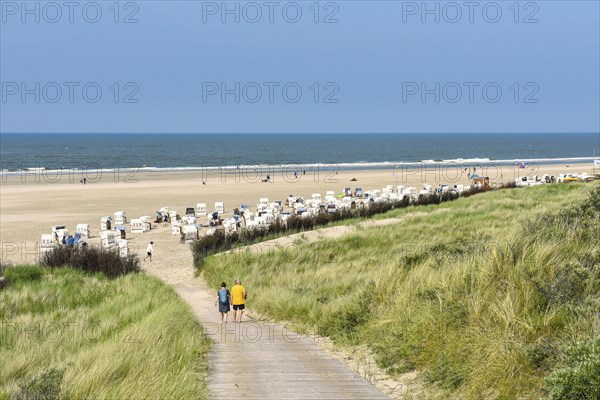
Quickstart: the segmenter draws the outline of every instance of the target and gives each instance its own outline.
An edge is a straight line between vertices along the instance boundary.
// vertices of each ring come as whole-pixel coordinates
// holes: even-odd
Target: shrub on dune
[[[139,271],[140,267],[137,255],[130,255],[126,257],[122,257],[116,252],[88,246],[79,248],[66,246],[59,246],[43,254],[40,261],[40,265],[52,268],[60,268],[65,266],[69,266],[91,273],[102,273],[110,277],[115,277],[126,274]]]

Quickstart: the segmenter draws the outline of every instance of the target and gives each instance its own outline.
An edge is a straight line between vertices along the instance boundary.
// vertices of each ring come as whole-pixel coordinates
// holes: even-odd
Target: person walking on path
[[[230,311],[231,298],[231,294],[227,287],[226,282],[221,282],[221,288],[218,290],[217,295],[215,302],[216,307],[218,303],[218,308],[221,315],[221,323],[227,323],[228,315],[229,310]]]
[[[234,322],[242,322],[242,319],[245,307],[245,299],[247,298],[247,294],[244,287],[241,285],[241,281],[238,277],[235,280],[235,286],[232,287],[231,292],[231,297],[233,306],[234,316]],[[239,320],[238,321],[237,314],[238,309],[240,312]]]
[[[152,261],[153,245],[153,241],[150,241],[147,247],[146,252],[147,250],[147,255],[144,260],[145,262],[149,257],[150,261]]]

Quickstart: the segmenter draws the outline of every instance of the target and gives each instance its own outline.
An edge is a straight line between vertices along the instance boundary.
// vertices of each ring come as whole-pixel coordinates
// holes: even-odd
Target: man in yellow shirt
[[[239,322],[241,323],[245,307],[245,300],[247,296],[245,289],[241,284],[241,280],[237,277],[235,280],[235,285],[231,289],[231,294],[232,302],[234,313],[233,320],[234,318],[234,323],[238,322],[237,317],[237,313],[239,309],[240,315]]]

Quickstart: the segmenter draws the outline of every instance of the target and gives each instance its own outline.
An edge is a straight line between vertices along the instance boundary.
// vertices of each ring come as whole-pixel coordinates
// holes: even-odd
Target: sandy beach
[[[253,210],[260,197],[267,197],[270,201],[285,200],[290,193],[308,198],[314,192],[323,194],[330,189],[339,194],[344,187],[361,187],[365,190],[380,189],[390,184],[420,187],[425,182],[434,185],[441,183],[468,183],[467,172],[457,167],[440,166],[412,167],[381,170],[348,170],[336,172],[329,170],[299,172],[295,178],[294,172],[243,170],[221,173],[216,170],[205,174],[201,171],[185,172],[146,172],[122,171],[118,174],[111,172],[93,179],[91,175],[86,186],[79,182],[80,177],[73,173],[30,173],[26,175],[3,175],[0,190],[0,232],[2,245],[0,256],[14,263],[34,262],[39,254],[39,241],[42,234],[51,232],[52,225],[65,225],[72,233],[78,223],[89,223],[92,235],[91,244],[99,242],[100,218],[121,210],[126,211],[129,219],[147,215],[155,219],[155,211],[166,206],[183,214],[186,207],[195,207],[197,202],[205,202],[210,212],[216,201],[224,201],[227,214],[242,203],[248,203]],[[578,164],[568,167],[564,164],[554,165],[529,166],[523,171],[510,166],[496,167],[476,171],[490,177],[491,182],[509,182],[517,176],[580,172],[592,173],[593,165]],[[153,230],[143,234],[126,233],[132,249],[142,254],[148,241],[155,240],[156,258],[178,258],[179,238],[171,235],[170,228],[153,225]],[[271,181],[267,183],[260,181],[269,173]],[[207,224],[203,219],[199,223]]]

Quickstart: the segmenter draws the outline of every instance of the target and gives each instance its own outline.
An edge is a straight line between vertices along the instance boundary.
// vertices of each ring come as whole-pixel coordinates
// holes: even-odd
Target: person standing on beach
[[[241,322],[243,315],[245,307],[245,299],[247,298],[247,294],[244,287],[241,285],[241,281],[238,277],[235,280],[235,286],[232,287],[231,292],[231,297],[233,306],[234,314],[234,323],[236,322]],[[237,313],[238,309],[240,313],[239,321],[238,321],[237,317]]]
[[[221,323],[227,323],[228,315],[229,310],[230,312],[231,296],[230,291],[227,289],[225,281],[221,283],[221,288],[218,290],[217,295],[215,302],[215,306],[219,305],[219,311],[221,314]]]
[[[146,252],[147,250],[147,255],[145,259],[143,260],[146,261],[149,257],[150,261],[152,261],[153,245],[153,241],[150,241],[147,247]]]

